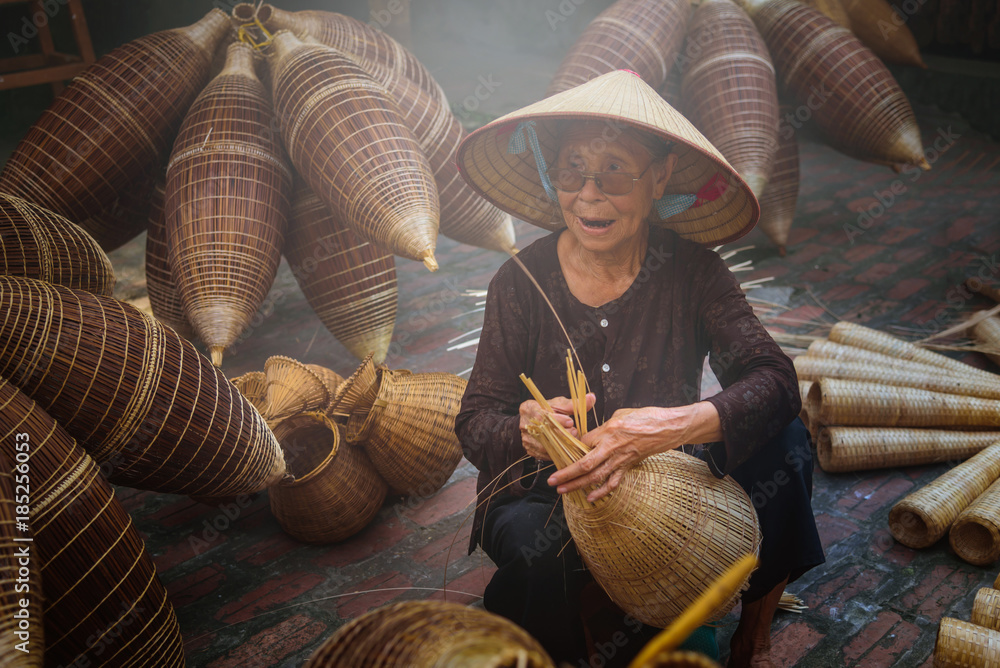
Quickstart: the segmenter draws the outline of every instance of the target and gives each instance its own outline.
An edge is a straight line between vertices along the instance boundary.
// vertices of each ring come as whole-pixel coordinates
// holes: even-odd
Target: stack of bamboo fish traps
[[[991,587],[981,587],[976,594],[969,622],[951,617],[944,617],[940,623],[934,653],[934,665],[946,668],[984,668],[991,666],[1000,665],[1000,588],[1000,576]]]

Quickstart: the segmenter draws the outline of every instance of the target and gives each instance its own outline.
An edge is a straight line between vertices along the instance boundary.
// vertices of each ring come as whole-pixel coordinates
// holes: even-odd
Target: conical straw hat
[[[298,361],[284,356],[273,356],[265,362],[264,372],[267,380],[264,416],[272,424],[283,418],[299,412],[325,409],[329,405],[331,397],[326,385],[317,374]]]
[[[975,598],[971,612],[970,621],[974,624],[995,630],[1000,630],[1000,591],[989,587],[983,587],[978,590]]]
[[[920,465],[966,459],[995,443],[1000,442],[1000,431],[968,432],[932,429],[908,428],[824,427],[818,430],[817,447],[819,464],[825,472],[845,472],[883,468]]]
[[[743,237],[754,225],[759,217],[759,206],[749,187],[719,152],[693,125],[636,75],[624,70],[617,70],[508,114],[470,134],[459,146],[457,160],[463,176],[477,192],[503,210],[520,219],[549,230],[561,229],[564,225],[558,205],[549,199],[541,182],[533,152],[508,153],[508,143],[521,122],[534,121],[541,154],[548,165],[555,161],[559,138],[559,120],[607,121],[607,137],[614,139],[625,127],[644,131],[672,144],[678,160],[667,187],[667,193],[705,195],[690,208],[659,223],[684,237],[710,247]]]
[[[1000,399],[1000,385],[981,380],[976,377],[952,375],[939,369],[925,371],[896,365],[884,366],[816,357],[807,355],[796,357],[794,364],[800,383],[804,381],[817,381],[823,378],[851,380],[923,389],[951,394],[990,399]]]
[[[984,668],[1000,665],[1000,632],[950,617],[946,617],[941,620],[934,651],[933,665],[937,668]]]
[[[956,519],[949,532],[949,541],[952,548],[960,558],[975,565],[988,566],[1000,559],[1000,481],[995,481],[991,486],[974,500]]]

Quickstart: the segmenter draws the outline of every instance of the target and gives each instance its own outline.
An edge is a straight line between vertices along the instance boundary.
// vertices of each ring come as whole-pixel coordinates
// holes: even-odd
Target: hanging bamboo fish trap
[[[329,406],[331,396],[322,378],[302,363],[285,356],[272,356],[265,362],[264,371],[266,380],[265,407],[262,413],[272,425],[284,418],[300,412],[322,410]]]
[[[973,605],[970,618],[971,623],[1000,632],[1000,591],[989,587],[981,587],[977,593]]]
[[[321,413],[302,413],[287,418],[275,427],[274,432],[283,449],[290,476],[268,489],[271,511],[286,532],[300,541],[321,544],[343,541],[367,526],[379,511],[388,491],[387,484],[379,475],[363,450],[343,441],[338,425]]]
[[[804,355],[796,357],[794,363],[798,379],[816,381],[825,378],[859,381],[904,387],[909,387],[950,394],[989,399],[1000,399],[1000,383],[993,383],[974,377],[955,375],[946,372],[941,374],[941,368],[933,368],[933,373],[908,367],[890,366],[874,366],[870,364]]]
[[[45,665],[91,665],[184,666],[183,643],[173,608],[139,533],[95,463],[42,408],[5,379],[0,379],[0,451],[15,457],[15,434],[30,434],[30,521],[33,532],[32,561],[40,568],[41,586],[32,588],[33,600],[44,601],[44,613],[32,618],[45,621]],[[33,642],[41,642],[41,634],[32,634]]]
[[[9,315],[0,327],[0,373],[36,401],[85,447],[100,465],[110,467],[109,481],[119,484],[169,493],[222,496],[259,491],[280,479],[285,471],[280,449],[262,418],[222,374],[188,342],[130,304],[29,279],[0,277],[0,311]]]
[[[896,10],[886,0],[839,0],[850,20],[850,28],[864,44],[883,60],[887,62],[927,68],[920,55],[916,39],[904,21],[900,20]]]
[[[624,69],[635,71],[655,90],[661,87],[676,59],[686,34],[691,12],[688,0],[618,0],[596,17],[583,32],[563,59],[547,89],[547,97],[567,90],[613,70]]]
[[[304,44],[288,31],[275,34],[268,55],[274,89],[275,113],[283,120],[282,135],[292,163],[314,192],[363,238],[375,242],[398,255],[424,262],[433,272],[437,267],[434,254],[439,223],[438,193],[427,161],[411,131],[405,125],[396,103],[390,99],[384,88],[349,58],[334,49],[317,44]]]
[[[994,564],[1000,557],[1000,483],[995,482],[980,495],[956,518],[949,531],[949,542],[952,548],[959,557],[973,565],[986,566]]]
[[[923,548],[934,544],[946,533],[960,513],[991,485],[1000,475],[1000,443],[995,443],[895,504],[889,513],[889,530],[896,540],[910,548]]]
[[[405,666],[409,668],[461,668],[475,666],[498,668],[554,668],[554,664],[539,643],[516,624],[496,614],[451,603],[438,601],[408,601],[378,608],[343,625],[312,654],[306,664],[307,668],[374,668],[378,666]]]
[[[238,377],[232,379],[232,383],[257,411],[263,415],[266,407],[266,401],[267,379],[265,373],[259,372],[249,372]]]
[[[914,164],[923,169],[931,169],[924,156],[920,132],[908,100],[889,71],[876,56],[845,28],[839,26],[816,10],[793,0],[741,0],[765,39],[777,69],[780,83],[801,103],[809,105],[816,124],[836,148],[858,159],[895,166]]]
[[[950,617],[945,617],[941,620],[934,651],[934,668],[988,668],[1000,665],[1000,632]]]
[[[973,338],[980,343],[1000,350],[1000,318],[994,316],[982,320],[971,328]],[[992,360],[995,364],[1000,365],[1000,353],[987,353],[987,357]]]
[[[395,324],[398,296],[396,268],[393,255],[377,245],[361,239],[299,178],[296,183],[284,253],[301,290],[319,319],[334,336],[359,359],[372,350],[378,363],[384,360],[389,348]]]
[[[814,341],[808,346],[806,356],[839,360],[847,362],[854,362],[889,368],[919,372],[931,375],[952,372],[931,365],[905,360],[851,345],[845,345],[820,339]]]
[[[345,421],[349,418],[360,399],[377,380],[377,369],[373,353],[368,353],[358,367],[337,389],[331,401],[328,413],[337,419]]]
[[[169,261],[164,203],[165,199],[165,181],[159,180],[154,187],[151,200],[145,252],[145,270],[147,291],[151,309],[157,320],[174,329],[182,338],[195,341],[196,335],[184,312],[183,307]]]
[[[116,280],[110,260],[92,237],[77,225],[57,214],[13,196],[0,193],[0,274],[37,279],[106,296],[111,296]]]
[[[344,381],[342,377],[334,371],[318,364],[305,364],[307,368],[319,377],[326,387],[330,397],[330,401],[332,402],[337,390]],[[323,408],[329,409],[329,404]]]
[[[231,29],[227,14],[215,8],[200,21],[188,27],[159,32],[134,40],[110,52],[74,79],[28,131],[0,173],[0,191],[16,195],[61,214],[74,221],[82,221],[106,209],[127,189],[160,164],[187,109],[207,81],[212,55],[217,45]]]
[[[198,96],[184,120],[174,145],[167,171],[165,211],[170,265],[187,317],[210,352],[214,364],[220,367],[224,350],[234,343],[257,313],[271,287],[280,262],[293,179],[274,130],[275,122],[269,98],[254,71],[253,48],[240,41],[229,46],[225,69]]]
[[[848,30],[852,29],[850,18],[845,7],[840,0],[804,0],[804,4],[811,7],[830,19],[838,25]]]
[[[967,459],[989,446],[1000,441],[1000,431],[970,432],[930,429],[839,427],[824,427],[819,430],[817,445],[818,460],[822,469],[828,472],[848,472],[872,469],[922,465]]]
[[[778,132],[778,142],[771,176],[759,199],[761,214],[758,226],[777,247],[780,255],[785,257],[789,232],[794,221],[800,181],[799,150],[796,132],[788,125],[781,125]],[[792,107],[781,105],[779,109],[779,119],[792,112]]]
[[[105,251],[110,252],[124,245],[147,229],[152,204],[153,192],[160,170],[156,168],[151,170],[120,193],[116,200],[100,212],[81,221],[80,225],[91,234]]]
[[[759,199],[772,175],[778,143],[779,108],[774,68],[767,47],[750,18],[731,0],[704,0],[695,10],[688,33],[689,43],[701,45],[683,73],[682,94],[685,114],[736,170]]]

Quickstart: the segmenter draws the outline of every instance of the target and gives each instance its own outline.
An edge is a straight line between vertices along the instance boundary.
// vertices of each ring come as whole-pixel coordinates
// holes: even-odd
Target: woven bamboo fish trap
[[[338,419],[345,421],[349,418],[360,399],[378,379],[376,366],[373,353],[369,353],[361,362],[358,367],[337,389],[332,399],[328,410],[329,414]]]
[[[1000,483],[995,482],[975,499],[955,520],[949,531],[949,543],[957,555],[964,560],[975,565],[988,566],[1000,559]]]
[[[970,621],[974,624],[995,630],[1000,631],[1000,591],[989,587],[983,587],[978,590],[975,598],[971,612]]]
[[[379,417],[382,407],[380,403],[376,409],[376,402],[379,396],[383,382],[392,382],[396,378],[411,373],[406,370],[390,370],[386,367],[380,366],[375,368],[375,380],[371,383],[366,382],[363,388],[360,384],[352,391],[355,396],[351,403],[350,413],[345,424],[345,438],[348,443],[360,444],[370,435],[373,424]]]
[[[264,371],[266,380],[265,407],[262,413],[270,423],[274,424],[284,418],[300,412],[322,410],[329,406],[331,398],[327,385],[321,377],[302,363],[284,356],[272,356],[265,362]]]
[[[904,21],[900,21],[896,11],[886,0],[839,0],[850,20],[850,28],[861,41],[883,60],[887,62],[927,68],[920,55],[916,39]]]
[[[98,463],[111,469],[108,478],[113,483],[168,493],[224,496],[261,491],[284,475],[284,463],[278,445],[263,419],[222,374],[188,342],[130,304],[29,279],[0,277],[0,312],[8,314],[0,328],[0,374],[19,386],[83,445]]]
[[[736,170],[759,199],[772,175],[778,142],[779,108],[774,67],[764,41],[746,13],[730,0],[704,0],[695,11],[688,32],[689,43],[701,45],[683,73],[682,94],[685,114]]]
[[[971,330],[973,338],[980,343],[1000,350],[1000,318],[994,316],[986,318],[975,325]],[[1000,353],[987,353],[987,357],[1000,366]]]
[[[438,193],[427,161],[411,131],[406,127],[397,104],[388,95],[383,87],[349,58],[334,49],[317,44],[305,44],[289,32],[281,31],[273,37],[268,61],[273,81],[275,112],[283,120],[282,135],[291,160],[302,177],[335,214],[364,239],[375,242],[398,255],[423,262],[432,270],[437,269],[434,253],[439,223]]]
[[[197,336],[186,317],[170,264],[167,240],[166,222],[164,213],[165,193],[165,181],[159,180],[154,187],[150,204],[149,220],[146,239],[145,268],[147,291],[151,309],[157,320],[166,325],[172,327],[181,337],[193,341]]]
[[[687,0],[618,0],[593,20],[563,59],[547,89],[548,96],[570,89],[596,77],[618,69],[632,70],[640,75],[647,84],[657,90],[661,87],[673,65],[685,37],[691,13],[690,4]]]
[[[819,430],[817,442],[818,459],[822,470],[829,472],[843,472],[922,465],[967,459],[989,446],[1000,441],[1000,431],[978,432],[966,432],[930,429],[839,427],[824,427]]]
[[[858,159],[896,166],[913,163],[923,169],[931,169],[924,156],[919,129],[908,100],[885,65],[848,30],[838,25],[814,9],[793,0],[743,0],[743,4],[765,39],[778,72],[780,84],[801,103],[809,105],[816,124],[836,148]]]
[[[44,603],[44,613],[32,618],[45,620],[45,665],[93,665],[184,666],[183,643],[173,608],[139,533],[95,463],[42,408],[7,381],[0,378],[0,451],[15,457],[15,433],[30,434],[30,521],[34,536],[31,559],[40,569],[41,587],[32,587],[33,599]],[[32,642],[41,642],[41,634],[32,634]]]
[[[0,274],[31,278],[59,284],[70,288],[86,290],[95,294],[111,296],[116,280],[110,260],[92,237],[77,225],[57,214],[13,196],[0,193]]]
[[[941,621],[934,651],[934,668],[989,668],[1000,665],[1000,632],[950,617],[944,617]]]
[[[83,221],[110,206],[124,191],[161,163],[186,110],[207,81],[212,55],[218,43],[231,30],[227,14],[215,8],[200,21],[188,27],[164,31],[141,37],[110,52],[74,79],[28,131],[0,173],[0,192],[14,194],[61,214],[74,221]]]
[[[257,313],[273,283],[281,257],[293,179],[274,130],[275,122],[269,97],[254,72],[253,48],[239,41],[229,46],[226,66],[195,100],[181,127],[167,169],[165,211],[170,265],[187,317],[209,349],[214,364],[221,365],[224,350],[234,343]]]
[[[805,4],[815,9],[825,16],[833,21],[840,26],[848,30],[852,29],[850,18],[845,7],[840,0],[803,0]]]
[[[378,392],[368,416],[369,424],[361,429],[365,437],[361,442],[376,468],[395,493],[428,497],[444,486],[462,458],[462,451],[454,431],[454,424],[467,383],[463,378],[447,373],[382,372],[378,387]]]
[[[259,372],[249,372],[238,377],[232,379],[232,383],[257,411],[263,415],[266,404],[266,399],[267,379],[265,373]]]
[[[950,371],[930,365],[901,359],[851,345],[845,345],[821,339],[814,341],[808,346],[806,356],[824,358],[872,365],[887,368],[892,368],[914,372],[920,372],[930,375],[951,373]]]
[[[895,366],[875,366],[860,362],[853,362],[805,355],[796,357],[794,364],[799,379],[817,381],[823,378],[841,379],[923,389],[943,393],[990,399],[1000,399],[1000,383],[992,383],[976,377],[953,375],[947,372],[941,373],[941,368],[933,368],[933,372]]]
[[[770,179],[759,199],[761,214],[758,226],[777,247],[780,255],[785,257],[789,232],[794,221],[800,181],[799,152],[797,134],[788,126],[782,126],[778,133],[778,143]],[[780,118],[793,111],[791,107],[783,106],[778,108]]]
[[[105,251],[110,252],[124,245],[147,229],[154,195],[153,190],[158,179],[159,169],[154,169],[145,174],[138,180],[125,189],[116,200],[100,212],[81,221],[80,225],[91,234]]]
[[[327,389],[332,402],[337,390],[344,381],[343,377],[334,371],[318,364],[306,364],[305,366],[322,380]],[[329,408],[328,404],[325,408]]]
[[[388,491],[388,485],[379,475],[363,450],[343,441],[338,425],[321,413],[303,413],[285,419],[273,429],[284,451],[290,476],[268,490],[271,512],[286,532],[299,541],[322,544],[343,541],[367,526],[379,511]]]
[[[3,616],[0,620],[0,665],[16,668],[42,667],[45,644],[42,625],[41,582],[37,557],[31,558],[35,547],[31,544],[32,534],[19,531],[17,516],[24,514],[17,512],[14,471],[15,459],[15,432],[6,433],[0,453],[0,612]],[[0,431],[7,432],[3,428],[6,416],[0,414]],[[28,560],[22,563],[24,548],[28,550]],[[24,445],[31,447],[31,442],[23,441]],[[22,465],[27,467],[26,457]],[[22,601],[28,604],[22,607]]]
[[[668,104],[677,109],[682,108],[681,88],[683,77],[683,69],[678,65],[674,65],[670,69],[666,78],[659,90],[660,95]],[[681,53],[684,53],[687,47],[685,42],[681,48]]]
[[[896,540],[910,548],[923,548],[934,544],[945,534],[962,511],[1000,477],[1000,443],[995,443],[895,504],[889,513],[889,530]]]
[[[525,631],[507,619],[486,611],[440,601],[408,601],[378,608],[343,625],[312,654],[306,664],[306,668],[370,668],[395,666],[411,668],[463,668],[477,666],[496,668],[554,668],[554,664],[540,644]]]
[[[302,181],[297,180],[284,253],[300,287],[317,316],[327,329],[359,359],[373,351],[377,361],[383,361],[389,349],[395,324],[398,296],[396,268],[393,255],[377,245],[361,239]]]

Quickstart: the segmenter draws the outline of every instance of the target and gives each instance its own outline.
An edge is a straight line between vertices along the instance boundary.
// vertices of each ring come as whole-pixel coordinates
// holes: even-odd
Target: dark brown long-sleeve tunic
[[[709,446],[709,464],[718,476],[732,471],[793,420],[801,408],[795,368],[754,315],[738,283],[718,254],[654,225],[650,233],[647,253],[637,278],[622,296],[596,309],[581,303],[571,293],[560,269],[556,248],[558,232],[539,240],[517,255],[543,288],[563,322],[580,357],[590,390],[596,394],[596,412],[603,423],[619,408],[684,406],[700,400],[701,377],[705,355],[724,390],[708,399],[719,411],[724,442]],[[545,397],[569,396],[565,362],[567,339],[543,298],[512,259],[500,268],[490,284],[477,356],[456,422],[456,431],[466,457],[480,470],[477,487],[480,502],[495,492],[491,505],[502,495],[522,495],[526,487],[515,481],[536,464],[511,466],[526,455],[519,432],[519,405],[531,396],[518,377],[521,372],[533,380]],[[469,552],[475,547],[487,504],[478,504]],[[540,475],[534,484],[547,485]]]

